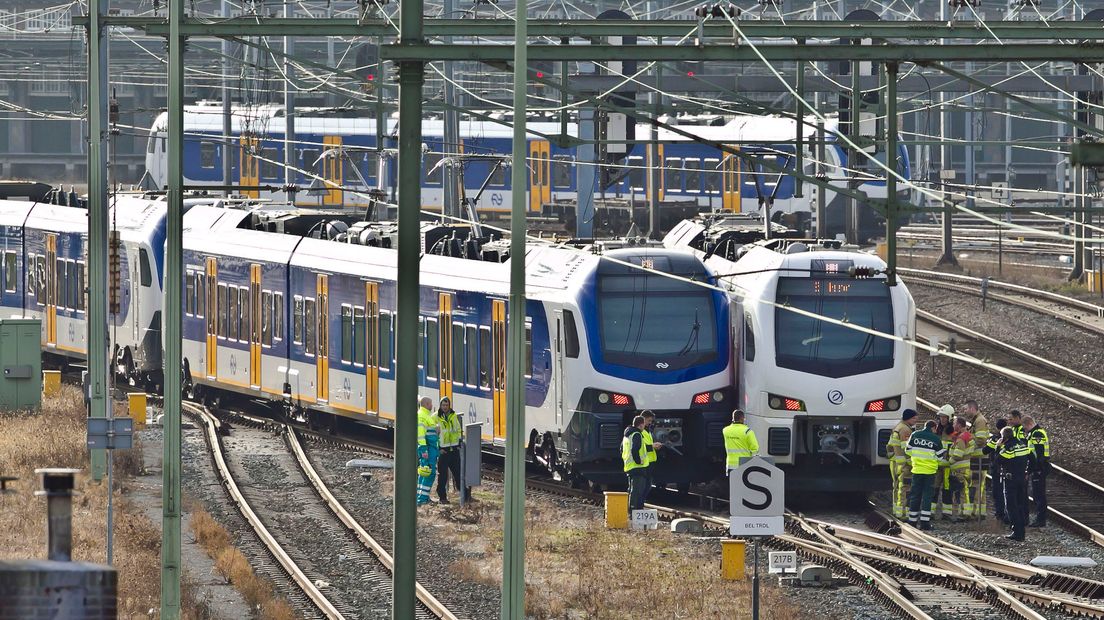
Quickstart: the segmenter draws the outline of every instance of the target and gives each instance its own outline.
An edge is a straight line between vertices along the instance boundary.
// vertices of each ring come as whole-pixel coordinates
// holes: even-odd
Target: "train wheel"
[[[551,436],[547,434],[543,440],[541,447],[541,455],[546,467],[550,473],[555,474],[559,468],[558,454]]]

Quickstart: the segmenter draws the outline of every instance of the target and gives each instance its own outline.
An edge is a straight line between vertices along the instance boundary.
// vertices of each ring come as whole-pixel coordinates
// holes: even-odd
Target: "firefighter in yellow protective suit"
[[[974,514],[974,504],[972,498],[972,477],[971,467],[975,454],[975,447],[972,434],[968,431],[966,422],[961,416],[954,419],[955,438],[951,448],[949,459],[949,470],[954,490],[954,502],[952,506],[952,520],[958,521],[965,520]]]
[[[905,451],[905,447],[912,432],[911,424],[917,415],[916,411],[912,409],[905,409],[902,415],[902,420],[893,428],[887,446],[886,452],[890,459],[890,469],[892,480],[892,500],[894,517],[905,518],[907,511],[906,507],[912,475],[910,461]]]

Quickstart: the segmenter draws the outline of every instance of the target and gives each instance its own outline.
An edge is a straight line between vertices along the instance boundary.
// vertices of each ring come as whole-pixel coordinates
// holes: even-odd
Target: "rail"
[[[995,280],[990,278],[987,283],[990,288],[1003,289],[1075,307],[1091,312],[1104,319],[1104,306],[1052,292]],[[911,274],[928,279],[975,283],[980,287],[983,282],[982,278],[957,274],[910,268],[898,268],[898,273],[907,276]]]
[[[264,525],[252,509],[237,485],[225,459],[223,446],[218,433],[219,421],[204,408],[191,403],[184,402],[183,407],[203,420],[205,434],[215,462],[217,473],[240,512],[260,540],[284,570],[325,617],[331,620],[345,620],[343,616],[329,600],[304,573]]]
[[[394,571],[394,559],[357,521],[332,494],[307,457],[298,438],[296,430],[290,426],[285,426],[285,435],[287,442],[299,465],[316,491],[331,511],[379,561],[390,572]],[[416,582],[416,597],[431,613],[444,620],[459,620],[456,616],[421,584]]]

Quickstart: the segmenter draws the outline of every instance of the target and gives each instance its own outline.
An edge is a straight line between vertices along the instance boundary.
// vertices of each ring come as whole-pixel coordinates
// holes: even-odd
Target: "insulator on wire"
[[[740,17],[742,10],[732,3],[719,3],[714,5],[704,4],[694,9],[694,15],[699,18],[703,19],[711,17],[719,18],[727,16],[733,18]],[[777,0],[780,4],[782,0]]]

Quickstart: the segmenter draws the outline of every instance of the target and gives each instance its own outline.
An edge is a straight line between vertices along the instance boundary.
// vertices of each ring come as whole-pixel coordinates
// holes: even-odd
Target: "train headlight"
[[[771,409],[795,412],[802,412],[806,411],[806,407],[803,401],[798,399],[772,394],[768,394],[768,404]]]
[[[603,404],[607,404],[609,402],[610,398],[609,394],[602,392],[604,393],[599,393],[597,398],[599,403]]]
[[[715,391],[712,395],[714,403],[715,402],[720,402],[722,401],[724,396],[723,392],[719,391]]]
[[[900,398],[896,396],[892,396],[870,401],[867,403],[864,409],[865,412],[879,413],[898,410],[901,404]]]

